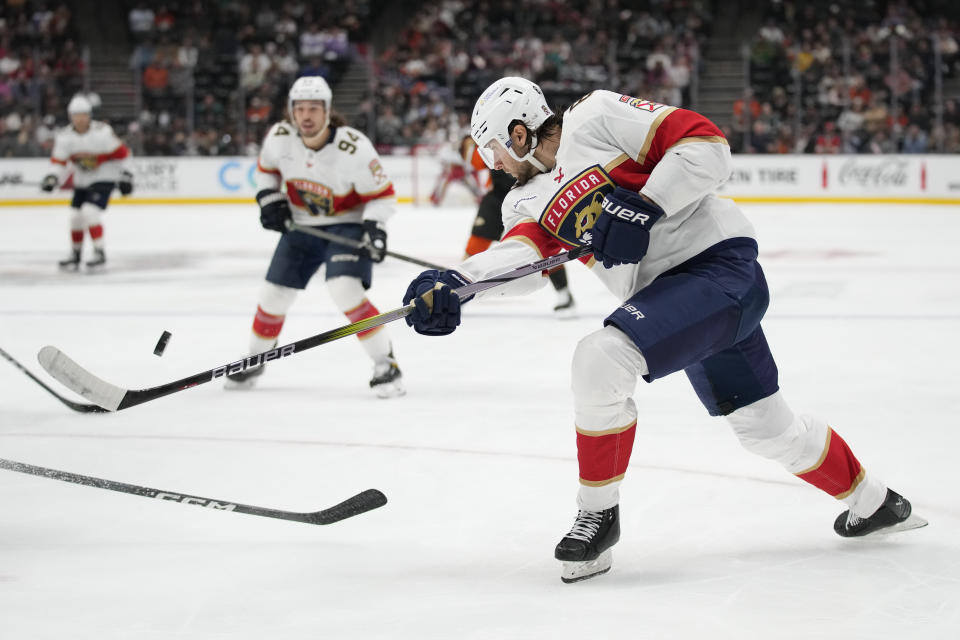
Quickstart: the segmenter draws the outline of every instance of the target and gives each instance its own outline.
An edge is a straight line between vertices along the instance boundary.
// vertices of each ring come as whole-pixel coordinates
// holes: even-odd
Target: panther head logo
[[[579,238],[586,232],[593,227],[602,210],[601,206],[605,195],[601,192],[594,194],[590,202],[575,213],[576,217],[575,228],[576,237]]]

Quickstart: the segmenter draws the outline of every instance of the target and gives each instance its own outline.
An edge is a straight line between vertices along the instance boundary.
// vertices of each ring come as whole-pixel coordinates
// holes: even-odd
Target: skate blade
[[[236,381],[228,379],[224,384],[224,389],[228,391],[244,391],[252,389],[256,383],[254,378],[249,378],[242,381]]]
[[[578,318],[578,314],[575,307],[569,307],[571,308],[559,309],[554,309],[553,316],[557,319],[562,321],[569,320],[573,320]]]
[[[381,399],[386,399],[403,396],[406,394],[406,390],[402,385],[395,382],[374,386],[372,389],[377,397]]]
[[[603,552],[595,559],[591,561],[581,562],[571,562],[567,561],[563,562],[563,566],[561,578],[562,582],[569,584],[589,579],[606,573],[612,568],[612,550],[608,549]]]
[[[864,537],[872,537],[881,536],[898,532],[925,527],[929,524],[927,520],[912,513],[906,520],[884,528],[874,532]]]

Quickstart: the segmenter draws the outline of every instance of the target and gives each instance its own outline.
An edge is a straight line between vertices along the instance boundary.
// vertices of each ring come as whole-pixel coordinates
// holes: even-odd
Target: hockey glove
[[[409,286],[403,298],[404,305],[414,302],[415,310],[405,318],[408,325],[413,327],[416,332],[423,335],[438,336],[451,334],[460,323],[461,301],[453,289],[470,283],[467,279],[455,270],[442,271],[428,270],[421,273]]]
[[[376,221],[372,220],[363,220],[364,235],[362,239],[364,243],[372,261],[376,263],[382,262],[386,256],[387,238],[387,234],[385,230],[378,226]]]
[[[591,230],[591,244],[594,258],[606,268],[626,263],[638,264],[648,251],[650,229],[665,213],[658,205],[641,197],[638,193],[618,186],[614,191],[608,194],[603,201],[601,213]]]
[[[265,189],[258,192],[256,198],[261,210],[260,217],[261,224],[265,229],[277,231],[284,233],[286,230],[286,221],[291,218],[291,211],[287,200],[284,194],[277,190],[273,189]]]
[[[57,187],[58,183],[58,179],[56,175],[51,174],[44,177],[41,183],[41,189],[46,192],[51,192]]]
[[[131,194],[133,190],[133,176],[131,172],[127,171],[123,171],[121,174],[117,184],[120,192],[123,196],[127,196]]]

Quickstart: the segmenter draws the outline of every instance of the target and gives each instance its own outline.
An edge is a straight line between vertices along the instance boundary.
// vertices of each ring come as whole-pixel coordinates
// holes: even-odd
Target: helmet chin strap
[[[512,145],[506,149],[510,156],[519,162],[527,161],[540,171],[542,173],[547,173],[550,171],[542,162],[535,158],[533,154],[538,142],[536,136],[531,136],[531,146],[529,152],[522,157],[518,156],[513,150]]]

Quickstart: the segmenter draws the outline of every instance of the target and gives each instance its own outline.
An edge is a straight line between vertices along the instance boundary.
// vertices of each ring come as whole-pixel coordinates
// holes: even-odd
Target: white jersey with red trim
[[[373,219],[383,223],[394,213],[395,191],[372,144],[364,134],[348,126],[331,127],[332,136],[320,150],[312,150],[304,145],[296,128],[285,121],[274,125],[266,135],[258,160],[257,189],[277,189],[287,194],[294,222],[299,225],[318,226],[346,223],[358,223],[365,219]]]
[[[72,168],[74,186],[82,188],[98,182],[116,182],[124,170],[130,171],[132,154],[129,149],[116,135],[109,124],[94,119],[85,133],[79,132],[70,125],[57,131],[50,161],[57,167],[55,174],[61,184]]]
[[[501,243],[468,259],[456,269],[475,281],[589,242],[591,229],[601,211],[603,197],[617,186],[639,191],[663,208],[666,215],[651,228],[649,250],[639,264],[604,268],[591,258],[583,260],[617,297],[623,301],[662,273],[730,237],[754,237],[753,227],[732,201],[718,198],[715,190],[729,178],[732,168],[729,146],[719,129],[706,118],[694,112],[608,91],[594,91],[577,102],[564,115],[561,139],[553,169],[508,192],[502,210],[505,232]],[[488,295],[520,295],[541,287],[547,279],[532,276],[489,290]]]

